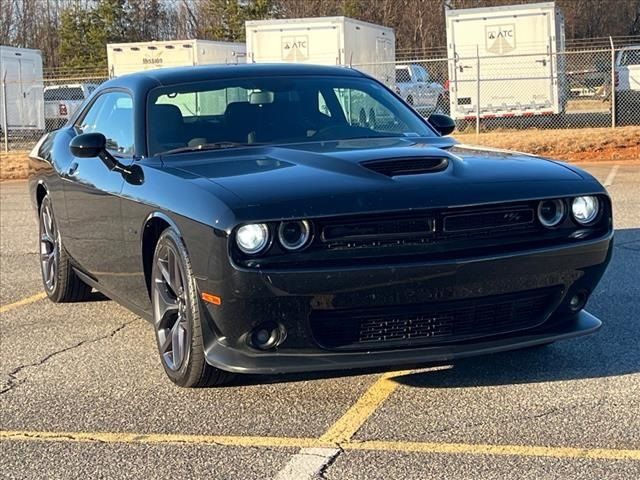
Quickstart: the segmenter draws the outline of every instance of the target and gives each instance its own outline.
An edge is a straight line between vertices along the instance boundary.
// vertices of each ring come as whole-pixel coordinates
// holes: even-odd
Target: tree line
[[[0,0],[0,44],[41,49],[46,67],[52,69],[100,69],[106,66],[106,43],[193,38],[215,40],[243,41],[245,36],[244,23],[248,19],[288,18],[343,15],[395,28],[398,51],[424,52],[446,46],[445,9],[483,7],[523,3],[534,3],[539,0]],[[640,35],[640,0],[555,0],[564,14],[567,39]]]

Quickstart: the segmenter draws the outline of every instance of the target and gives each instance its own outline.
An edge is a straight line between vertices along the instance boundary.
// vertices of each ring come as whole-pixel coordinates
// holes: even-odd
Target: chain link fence
[[[433,58],[411,58],[394,62],[395,78],[390,81],[388,77],[380,79],[394,88],[399,96],[425,117],[435,113],[449,114],[456,122],[459,131],[474,131],[478,133],[498,129],[562,129],[640,125],[640,42],[636,45],[620,47],[581,49],[556,53],[545,51],[518,55],[483,56],[466,52],[464,56]],[[357,65],[353,67],[368,72],[376,72],[374,65]]]
[[[399,96],[425,117],[435,113],[447,114],[455,119],[459,131],[480,133],[497,129],[549,129],[611,127],[640,124],[640,41],[636,45],[584,48],[558,53],[545,52],[487,57],[480,55],[468,55],[451,58],[441,55],[437,58],[411,58],[390,64],[373,64],[352,66],[378,77],[397,92]],[[45,72],[43,81],[20,82],[3,80],[0,107],[1,146],[4,151],[29,150],[41,135],[64,125],[96,87],[108,78],[104,71],[58,69]]]

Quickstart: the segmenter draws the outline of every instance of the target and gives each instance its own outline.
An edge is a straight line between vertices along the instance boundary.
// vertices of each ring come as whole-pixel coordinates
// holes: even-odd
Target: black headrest
[[[248,102],[231,102],[226,107],[224,115],[226,119],[234,118],[243,117],[247,120],[250,120],[255,108],[256,107]]]
[[[180,124],[183,123],[183,117],[179,107],[169,104],[154,104],[151,110],[151,115],[159,117],[154,123],[157,125],[164,124],[171,125],[175,126],[176,123]]]

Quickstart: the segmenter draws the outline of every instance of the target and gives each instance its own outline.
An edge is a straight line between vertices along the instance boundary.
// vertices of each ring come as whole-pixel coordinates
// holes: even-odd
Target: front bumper
[[[343,369],[450,361],[454,359],[527,347],[592,333],[601,326],[601,321],[585,311],[570,312],[567,301],[577,292],[593,292],[611,257],[613,235],[611,231],[603,237],[573,244],[499,255],[450,261],[338,269],[257,272],[230,268],[221,279],[199,280],[200,291],[222,292],[222,306],[206,304],[204,328],[206,359],[210,364],[227,371],[247,373],[277,373]],[[534,327],[455,342],[430,343],[410,342],[354,349],[335,349],[323,347],[317,340],[311,327],[310,317],[315,312],[353,311],[358,309],[462,301],[552,287],[557,289],[558,295]],[[262,352],[250,346],[249,332],[265,321],[276,322],[286,330],[287,336],[281,346]]]
[[[584,310],[548,330],[525,333],[517,336],[484,340],[466,344],[456,344],[452,345],[377,351],[353,352],[265,353],[230,348],[218,342],[210,343],[205,352],[208,363],[228,371],[239,373],[270,374],[378,367],[447,362],[455,359],[501,352],[541,345],[559,340],[568,339],[593,333],[601,327],[601,321]]]

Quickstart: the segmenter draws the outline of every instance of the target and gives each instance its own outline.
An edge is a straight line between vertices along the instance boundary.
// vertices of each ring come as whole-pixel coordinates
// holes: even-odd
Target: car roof
[[[216,79],[267,76],[295,76],[308,75],[312,76],[321,75],[360,77],[365,76],[361,72],[347,67],[300,64],[231,64],[209,65],[153,69],[120,76],[109,81],[109,86],[114,87],[121,86],[141,88],[145,85],[149,88],[156,86],[169,86],[174,84],[196,82]]]

